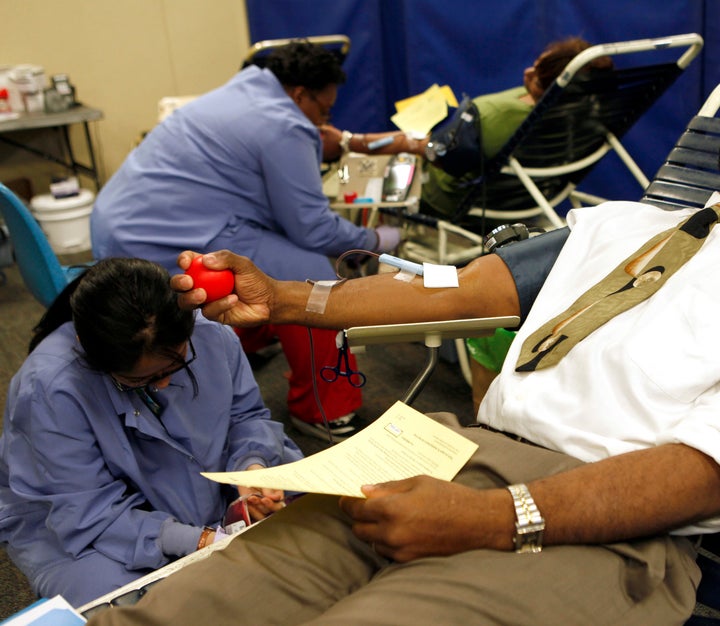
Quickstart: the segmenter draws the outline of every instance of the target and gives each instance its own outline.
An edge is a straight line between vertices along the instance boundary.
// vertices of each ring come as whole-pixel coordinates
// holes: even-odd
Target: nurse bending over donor
[[[324,194],[320,167],[323,144],[318,127],[328,122],[340,87],[347,79],[336,55],[319,45],[298,40],[273,51],[266,56],[264,69],[252,65],[235,74],[224,84],[183,106],[154,128],[99,191],[90,221],[94,257],[129,256],[154,260],[174,272],[178,254],[187,249],[207,252],[225,247],[248,256],[271,277],[290,280],[333,280],[337,277],[329,256],[334,258],[353,248],[387,253],[398,247],[400,230],[383,224],[376,229],[358,226],[332,211]],[[361,427],[354,414],[362,405],[361,390],[350,385],[345,377],[328,384],[319,374],[321,368],[338,360],[334,332],[316,330],[310,343],[306,328],[287,325],[244,331],[240,336],[248,353],[263,347],[270,338],[278,337],[290,367],[287,402],[292,424],[308,435],[327,441],[329,428],[334,441],[351,435]]]
[[[270,419],[247,360],[231,329],[179,308],[165,268],[141,259],[109,258],[91,267],[59,296],[37,326],[28,357],[10,384],[0,447],[0,540],[6,544],[7,552],[40,596],[62,595],[76,607],[220,538],[215,532],[239,490],[207,480],[199,472],[256,469],[298,460],[303,454],[284,434],[282,425]],[[248,500],[251,518],[260,519],[282,507],[283,492],[239,487],[240,494],[263,493]]]

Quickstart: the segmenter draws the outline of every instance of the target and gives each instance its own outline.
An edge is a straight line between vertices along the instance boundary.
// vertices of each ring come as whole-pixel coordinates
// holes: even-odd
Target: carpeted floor
[[[358,367],[368,377],[364,391],[364,404],[357,416],[367,423],[381,414],[401,396],[421,369],[425,358],[425,348],[418,344],[370,346],[365,354],[358,355]],[[5,268],[6,282],[0,286],[0,403],[4,408],[9,380],[25,358],[32,329],[44,310],[25,288],[16,267]],[[441,360],[432,378],[413,406],[423,412],[445,410],[454,412],[465,424],[473,420],[471,390],[464,381],[457,365]],[[325,443],[303,435],[290,426],[285,401],[288,383],[283,375],[288,367],[282,352],[265,358],[253,359],[255,374],[264,399],[274,418],[284,423],[289,434],[308,455],[325,448]],[[8,559],[4,549],[0,547],[0,620],[23,608],[36,599],[23,576]],[[86,259],[81,255],[70,258],[62,258],[63,262],[79,262]]]
[[[4,410],[9,381],[24,359],[27,353],[27,346],[32,327],[42,314],[43,308],[25,289],[16,267],[4,268],[5,282],[0,287],[0,401]],[[25,578],[8,558],[4,548],[0,548],[0,619],[8,616],[36,599],[29,587]]]

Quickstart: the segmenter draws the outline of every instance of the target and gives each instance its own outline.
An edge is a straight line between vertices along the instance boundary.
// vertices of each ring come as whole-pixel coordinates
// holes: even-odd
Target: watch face
[[[432,142],[428,142],[425,149],[425,155],[427,159],[431,162],[435,161],[436,157],[436,153],[434,144]]]

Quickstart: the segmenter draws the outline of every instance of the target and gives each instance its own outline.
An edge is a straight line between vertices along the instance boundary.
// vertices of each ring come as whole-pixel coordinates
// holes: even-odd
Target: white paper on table
[[[364,497],[360,489],[362,485],[380,483],[424,474],[450,481],[468,460],[477,448],[477,444],[399,401],[381,416],[354,436],[314,455],[292,463],[260,470],[234,472],[202,473],[206,478],[222,483],[292,491]]]
[[[374,202],[381,202],[382,198],[383,178],[379,177],[371,177],[367,181],[363,197],[369,198]],[[363,203],[358,203],[360,208]]]

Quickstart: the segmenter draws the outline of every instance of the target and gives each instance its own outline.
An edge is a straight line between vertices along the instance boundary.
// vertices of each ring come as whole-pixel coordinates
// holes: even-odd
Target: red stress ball
[[[202,262],[202,255],[194,258],[185,273],[193,278],[194,288],[201,288],[205,290],[207,295],[206,302],[211,302],[227,296],[233,292],[234,284],[234,274],[229,270],[214,270],[206,268]]]

